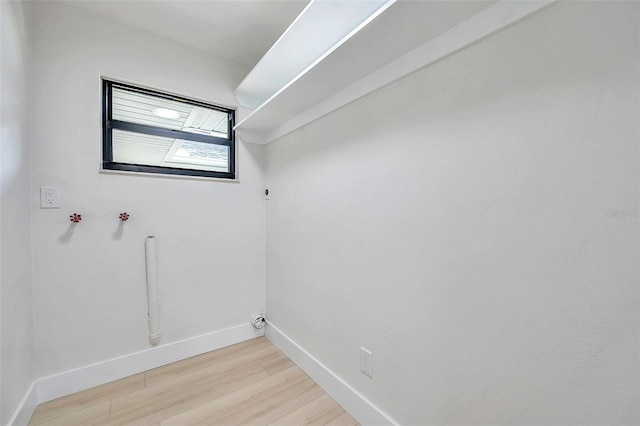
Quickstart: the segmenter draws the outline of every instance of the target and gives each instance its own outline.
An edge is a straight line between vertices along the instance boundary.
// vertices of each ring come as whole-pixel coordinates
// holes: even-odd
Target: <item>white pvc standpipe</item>
[[[148,310],[149,332],[149,340],[152,346],[156,346],[160,341],[161,334],[160,325],[160,306],[158,294],[157,265],[156,240],[154,236],[148,236],[145,240],[145,253],[146,265],[147,287]]]

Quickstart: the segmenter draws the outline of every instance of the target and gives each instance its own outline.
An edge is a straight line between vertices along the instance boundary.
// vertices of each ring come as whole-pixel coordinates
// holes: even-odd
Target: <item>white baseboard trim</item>
[[[245,324],[178,341],[119,357],[71,370],[47,377],[41,378],[36,381],[37,397],[37,403],[41,403],[116,380],[151,369],[174,362],[264,335],[264,330],[256,330],[248,323]]]
[[[361,424],[366,425],[395,425],[399,424],[329,369],[270,322],[267,320],[266,337],[274,344],[308,375]]]
[[[26,426],[38,404],[116,380],[154,368],[251,339],[264,335],[264,329],[256,330],[249,324],[245,324],[174,342],[82,367],[35,380],[30,386],[7,425],[12,426]]]
[[[28,423],[38,403],[37,398],[37,393],[36,388],[37,382],[35,381],[31,383],[31,384],[10,420],[7,424],[9,426],[26,426]]]

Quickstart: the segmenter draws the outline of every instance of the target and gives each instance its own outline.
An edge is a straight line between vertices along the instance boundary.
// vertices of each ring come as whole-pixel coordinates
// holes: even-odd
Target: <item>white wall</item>
[[[0,187],[1,194],[0,205],[0,348],[0,424],[7,424],[33,380],[32,371],[33,339],[32,318],[30,192],[31,148],[30,77],[31,51],[29,6],[25,3],[2,1],[0,7]]]
[[[34,132],[32,209],[33,214],[35,342],[37,355],[36,376],[40,377],[149,348],[144,255],[144,239],[148,234],[157,236],[160,294],[162,305],[162,344],[245,323],[264,306],[264,253],[263,148],[240,143],[238,149],[240,183],[190,179],[100,174],[101,124],[100,118],[101,74],[131,81],[224,105],[235,105],[232,91],[248,70],[209,54],[57,2],[40,2],[34,13]],[[55,186],[61,188],[61,210],[39,210],[39,186]],[[69,214],[79,212],[84,219],[76,227],[70,225]],[[117,215],[126,210],[132,217],[121,227]]]
[[[266,154],[267,179],[272,195],[267,204],[267,316],[273,324],[401,424],[639,424],[639,187],[638,146],[639,80],[639,3],[568,2],[552,6],[520,23],[426,69],[420,70],[269,145]],[[373,351],[374,379],[359,372],[359,346]]]

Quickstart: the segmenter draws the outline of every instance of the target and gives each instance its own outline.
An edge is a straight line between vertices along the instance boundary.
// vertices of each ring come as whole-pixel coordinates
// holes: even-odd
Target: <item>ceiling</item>
[[[84,1],[70,1],[66,3],[86,10],[200,49],[252,68],[309,2],[305,0],[147,0],[143,1],[99,0],[88,0]]]

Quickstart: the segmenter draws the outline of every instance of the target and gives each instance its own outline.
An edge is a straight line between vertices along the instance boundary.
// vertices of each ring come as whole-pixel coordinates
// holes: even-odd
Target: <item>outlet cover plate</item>
[[[40,191],[41,209],[55,209],[60,208],[60,193],[59,188],[55,187],[41,187]]]
[[[360,370],[369,377],[373,378],[372,352],[363,347],[360,347]]]

